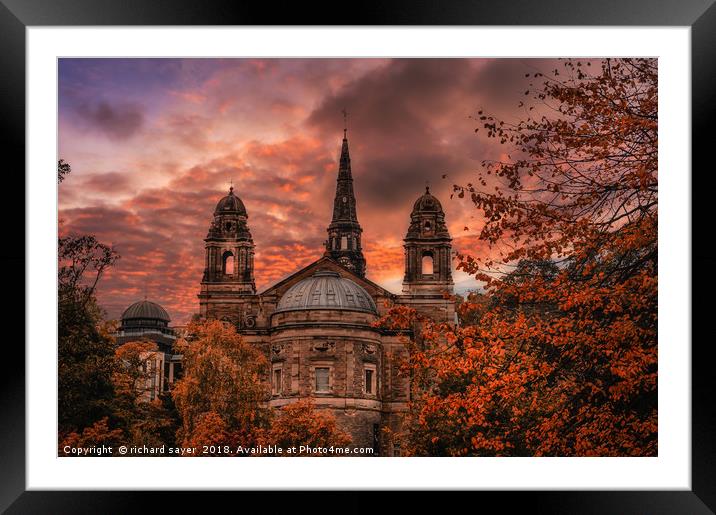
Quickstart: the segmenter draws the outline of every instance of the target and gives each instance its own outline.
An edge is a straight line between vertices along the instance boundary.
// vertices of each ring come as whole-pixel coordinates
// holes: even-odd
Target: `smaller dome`
[[[237,214],[247,216],[246,208],[240,198],[235,195],[233,191],[233,186],[230,187],[228,195],[222,198],[218,203],[215,210],[215,214]]]
[[[426,213],[427,212],[435,212],[435,213],[444,211],[441,204],[437,198],[430,194],[429,187],[426,186],[426,190],[425,194],[418,198],[414,204],[413,209],[413,213],[420,212]]]
[[[150,319],[161,320],[165,322],[170,322],[170,318],[166,310],[158,304],[145,300],[130,305],[124,312],[121,317],[122,320],[139,319]]]

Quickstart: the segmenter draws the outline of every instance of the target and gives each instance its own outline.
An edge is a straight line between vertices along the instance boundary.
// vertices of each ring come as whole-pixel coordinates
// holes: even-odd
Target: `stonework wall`
[[[282,387],[279,393],[275,391],[269,406],[278,407],[301,398],[313,398],[317,408],[329,410],[335,417],[339,426],[351,435],[354,446],[374,447],[374,432],[378,436],[382,418],[383,379],[381,374],[384,367],[381,334],[369,325],[375,319],[374,315],[359,312],[327,310],[312,310],[275,314],[270,339],[270,366],[281,368]],[[316,368],[329,368],[329,390],[325,392],[316,391]],[[366,366],[376,371],[372,393],[365,393],[365,370]]]
[[[334,415],[339,426],[351,435],[354,446],[375,448],[375,455],[389,456],[401,453],[384,430],[400,431],[403,417],[410,399],[409,378],[400,366],[408,360],[407,335],[385,332],[371,325],[378,317],[374,314],[343,309],[324,309],[275,312],[278,302],[290,286],[312,274],[316,270],[306,269],[261,294],[248,294],[227,284],[203,285],[199,296],[202,316],[232,321],[246,341],[261,349],[269,363],[265,376],[266,381],[273,385],[274,368],[281,369],[281,389],[273,393],[268,405],[276,409],[303,398],[312,398],[318,410],[326,410]],[[455,304],[427,285],[420,286],[427,291],[395,296],[366,280],[361,285],[375,301],[379,316],[385,315],[392,305],[407,305],[439,322],[453,322],[455,318]],[[316,392],[316,367],[329,369],[329,392]],[[374,388],[370,394],[365,391],[365,371],[367,367],[374,370]],[[329,260],[321,260],[314,266],[336,270],[346,277],[346,272]],[[252,323],[246,324],[247,316],[252,317]]]
[[[456,316],[455,303],[452,299],[447,299],[442,295],[402,295],[397,297],[396,304],[408,306],[414,309],[421,315],[428,317],[437,322],[456,323]]]
[[[351,446],[356,447],[373,448],[375,452],[374,456],[382,455],[379,440],[377,442],[374,434],[380,436],[380,428],[382,424],[382,415],[380,411],[374,410],[348,409],[341,409],[333,412],[338,424],[346,431],[351,434],[352,440]]]

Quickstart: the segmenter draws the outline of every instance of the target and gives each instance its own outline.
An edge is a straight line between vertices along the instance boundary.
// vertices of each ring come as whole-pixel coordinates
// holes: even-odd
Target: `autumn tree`
[[[303,446],[314,448],[347,447],[351,442],[351,437],[337,426],[335,418],[330,414],[315,409],[312,399],[305,399],[284,406],[271,422],[270,428],[260,434],[259,443],[267,446],[273,445],[286,449],[292,447],[299,449]],[[307,455],[316,456],[322,454],[301,452],[290,456],[298,456]]]
[[[59,441],[58,455],[69,455],[65,451],[66,447],[75,448],[83,448],[107,446],[113,448],[112,455],[119,455],[116,451],[118,446],[124,444],[124,435],[122,429],[110,429],[108,422],[108,418],[105,417],[86,427],[80,432],[73,431],[62,435]]]
[[[94,293],[101,276],[119,257],[115,251],[92,236],[66,236],[58,239],[58,419],[60,432],[77,431],[109,415],[113,389],[111,379],[114,361],[114,341],[111,335],[112,328],[103,321],[102,312],[97,303]]]
[[[267,424],[267,411],[262,405],[268,398],[269,394],[265,376],[268,366],[267,360],[259,350],[244,341],[231,324],[215,320],[190,322],[187,328],[187,336],[177,342],[176,348],[183,356],[184,376],[175,383],[172,393],[182,424],[179,430],[179,441],[189,445],[222,441],[227,444],[236,442],[248,445],[255,441],[257,430]]]
[[[150,445],[173,444],[178,418],[171,397],[163,396],[152,402],[144,402],[145,387],[148,372],[145,367],[147,354],[157,349],[151,342],[131,342],[117,348],[113,334],[116,330],[115,323],[104,321],[104,314],[97,303],[95,292],[101,278],[114,264],[119,256],[111,247],[100,242],[93,235],[68,235],[58,239],[58,428],[61,454],[65,444],[105,444],[121,441],[129,445]],[[62,183],[71,171],[70,165],[63,160],[58,160],[58,183]]]
[[[564,455],[597,456],[627,455],[654,456],[657,451],[657,67],[656,59],[606,59],[598,63],[567,60],[549,74],[529,73],[534,82],[519,103],[525,116],[513,123],[483,110],[478,113],[482,130],[505,146],[504,161],[486,161],[473,184],[455,185],[456,196],[470,200],[486,220],[479,237],[491,250],[490,257],[481,259],[466,251],[458,256],[458,267],[482,280],[489,302],[462,302],[463,314],[477,312],[480,323],[456,328],[424,321],[423,347],[413,349],[409,372],[416,378],[405,440],[410,453],[433,455]],[[407,320],[418,316],[401,308],[389,318]]]
[[[115,367],[113,325],[104,321],[102,311],[97,303],[95,293],[97,285],[104,274],[120,257],[111,247],[100,242],[93,235],[67,235],[58,238],[58,432],[60,441],[74,438],[80,441],[114,441],[121,430],[109,427],[113,418],[115,393],[112,378]],[[58,160],[58,183],[62,182],[71,171],[70,165],[63,160]]]
[[[154,399],[149,399],[150,379],[155,373],[151,366],[157,347],[156,343],[149,341],[126,342],[115,350],[115,362],[112,378],[114,389],[114,398],[111,404],[114,424],[124,431],[125,441],[128,445],[145,445],[149,446],[174,445],[176,432],[178,428],[178,417],[170,395],[160,395]]]
[[[156,352],[158,348],[155,342],[148,341],[136,341],[124,343],[115,350],[116,365],[113,376],[113,382],[115,386],[115,390],[118,395],[124,395],[134,400],[146,395],[148,381],[152,372],[150,368],[147,366],[147,362],[152,353]]]

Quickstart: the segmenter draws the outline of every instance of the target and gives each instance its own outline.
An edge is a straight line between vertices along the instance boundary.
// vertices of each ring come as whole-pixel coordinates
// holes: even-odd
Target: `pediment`
[[[263,291],[260,295],[262,298],[273,297],[280,298],[291,286],[304,279],[311,276],[319,269],[326,269],[334,271],[338,273],[343,277],[351,280],[362,287],[373,297],[383,297],[394,298],[396,295],[373,282],[357,275],[342,266],[328,257],[324,256],[313,262]]]

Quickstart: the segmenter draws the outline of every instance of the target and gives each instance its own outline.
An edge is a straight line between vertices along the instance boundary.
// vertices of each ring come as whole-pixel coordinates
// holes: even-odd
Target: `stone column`
[[[449,279],[451,275],[451,263],[450,248],[446,246],[444,249],[445,259],[445,280]]]
[[[216,274],[215,252],[215,248],[211,245],[208,250],[208,253],[210,276],[211,279],[215,278]]]
[[[404,249],[404,280],[409,280],[409,264],[408,253],[408,249]]]

